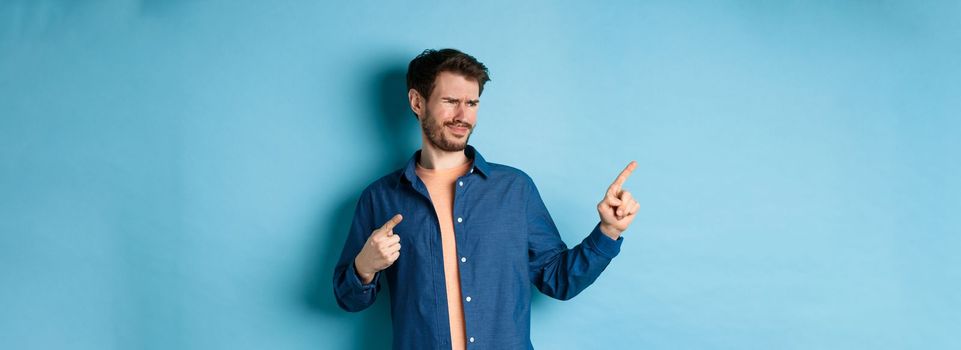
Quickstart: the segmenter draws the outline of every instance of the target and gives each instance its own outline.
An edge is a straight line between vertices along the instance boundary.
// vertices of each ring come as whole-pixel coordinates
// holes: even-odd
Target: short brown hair
[[[433,89],[436,76],[441,72],[445,71],[460,74],[472,80],[477,80],[479,87],[479,94],[483,92],[484,84],[490,80],[487,67],[472,56],[455,49],[447,48],[439,50],[428,49],[422,52],[410,62],[406,78],[408,90],[415,89],[425,100],[429,99]]]

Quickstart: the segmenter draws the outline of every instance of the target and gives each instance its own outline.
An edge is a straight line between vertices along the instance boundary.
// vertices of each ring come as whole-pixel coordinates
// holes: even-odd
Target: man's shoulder
[[[530,177],[527,173],[520,169],[515,167],[503,164],[495,163],[487,163],[490,174],[489,175],[490,177],[494,177],[511,179],[515,178],[522,179],[530,179]]]
[[[520,169],[512,166],[495,163],[487,163],[489,173],[487,178],[494,181],[506,184],[510,186],[520,186],[526,188],[534,187],[534,181],[527,173]]]
[[[365,188],[365,192],[373,192],[396,188],[398,182],[402,180],[403,176],[404,168],[400,168],[380,177],[372,182]]]

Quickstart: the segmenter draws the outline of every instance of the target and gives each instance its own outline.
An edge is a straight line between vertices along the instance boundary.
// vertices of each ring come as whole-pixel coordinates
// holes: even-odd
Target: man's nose
[[[465,103],[458,103],[455,109],[454,120],[461,120],[465,117],[466,113],[465,114],[466,108],[467,108]]]

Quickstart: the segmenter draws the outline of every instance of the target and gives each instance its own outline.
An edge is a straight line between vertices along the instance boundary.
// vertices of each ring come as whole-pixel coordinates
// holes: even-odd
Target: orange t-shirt
[[[418,164],[416,168],[416,173],[426,186],[438,218],[441,233],[442,251],[444,267],[452,349],[465,349],[466,334],[461,293],[458,262],[453,221],[453,207],[456,179],[466,173],[473,163],[469,161],[463,165],[449,169],[429,169],[423,168]]]

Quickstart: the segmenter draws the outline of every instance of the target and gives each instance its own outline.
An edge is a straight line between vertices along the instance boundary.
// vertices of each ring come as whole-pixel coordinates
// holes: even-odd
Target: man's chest
[[[509,187],[483,186],[476,184],[472,186],[456,186],[463,189],[452,193],[450,206],[439,211],[429,192],[412,189],[406,191],[389,194],[392,198],[380,201],[375,207],[375,221],[380,221],[399,213],[405,218],[393,231],[401,237],[402,251],[398,266],[421,267],[436,263],[442,254],[441,230],[444,223],[449,222],[453,229],[457,252],[462,260],[472,259],[477,262],[483,261],[491,265],[526,263],[527,253],[527,236],[526,195],[518,189]]]

